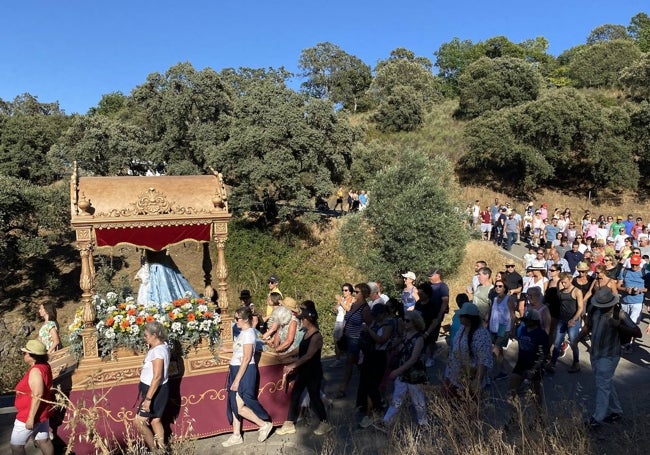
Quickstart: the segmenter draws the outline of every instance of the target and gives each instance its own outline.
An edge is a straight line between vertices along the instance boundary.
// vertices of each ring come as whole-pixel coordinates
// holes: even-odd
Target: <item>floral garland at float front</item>
[[[188,296],[160,305],[153,303],[141,305],[131,295],[122,300],[115,292],[108,292],[104,298],[98,295],[93,298],[98,320],[96,324],[99,353],[102,357],[109,356],[117,348],[122,347],[144,353],[147,348],[143,333],[145,324],[152,321],[159,321],[167,330],[170,345],[179,346],[184,356],[193,347],[198,347],[202,340],[207,339],[212,350],[220,343],[221,317],[213,303],[203,298],[196,298]],[[76,312],[74,321],[68,326],[71,351],[79,357],[83,351],[81,332],[83,328],[82,308]]]

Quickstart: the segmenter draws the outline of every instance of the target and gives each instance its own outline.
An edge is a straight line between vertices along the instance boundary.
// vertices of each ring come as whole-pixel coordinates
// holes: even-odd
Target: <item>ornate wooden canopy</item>
[[[71,197],[71,225],[75,231],[77,247],[80,251],[81,261],[80,285],[86,326],[91,327],[95,317],[95,310],[91,302],[95,292],[93,254],[94,248],[127,243],[141,248],[160,250],[177,243],[187,241],[206,242],[215,241],[218,253],[216,271],[219,306],[223,309],[228,308],[227,293],[227,268],[225,258],[225,245],[227,238],[227,224],[231,216],[228,210],[227,196],[221,175],[213,170],[212,175],[190,176],[168,176],[80,177],[75,163],[70,185]],[[84,336],[84,355],[96,356],[96,343],[86,343]],[[207,282],[205,296],[211,297],[212,287]]]

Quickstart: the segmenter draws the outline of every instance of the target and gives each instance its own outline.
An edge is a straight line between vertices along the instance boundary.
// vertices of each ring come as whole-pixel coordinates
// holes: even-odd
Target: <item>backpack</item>
[[[620,322],[620,312],[622,311],[621,304],[617,303],[614,307],[612,311],[613,311],[612,318],[615,320],[619,320]],[[630,343],[631,343],[632,336],[626,335],[624,334],[619,331],[619,337],[621,346],[622,345],[626,345]]]

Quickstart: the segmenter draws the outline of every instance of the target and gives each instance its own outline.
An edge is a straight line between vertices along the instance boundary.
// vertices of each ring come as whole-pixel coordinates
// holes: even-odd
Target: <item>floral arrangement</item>
[[[167,330],[170,343],[179,345],[184,355],[193,347],[195,347],[205,338],[213,348],[220,340],[220,330],[221,318],[214,304],[203,298],[186,297],[160,305],[154,303],[139,305],[131,295],[122,301],[116,293],[110,292],[103,298],[97,294],[94,299],[98,321],[96,325],[99,350],[101,356],[109,356],[117,347],[125,347],[137,351],[144,352],[147,348],[144,338],[144,327],[147,322],[160,321]],[[73,352],[81,353],[81,331],[83,327],[82,312],[80,308],[75,315],[75,319],[69,327],[69,338]]]

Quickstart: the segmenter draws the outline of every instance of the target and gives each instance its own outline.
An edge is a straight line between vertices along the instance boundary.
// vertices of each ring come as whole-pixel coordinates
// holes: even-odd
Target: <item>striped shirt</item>
[[[620,311],[620,324],[632,327],[635,325],[626,313],[615,308],[611,311],[604,312],[599,308],[595,308],[589,314],[587,321],[588,326],[591,332],[591,343],[590,354],[592,359],[611,357],[620,357],[620,339],[618,329],[610,325],[608,321],[612,316],[612,311]]]

